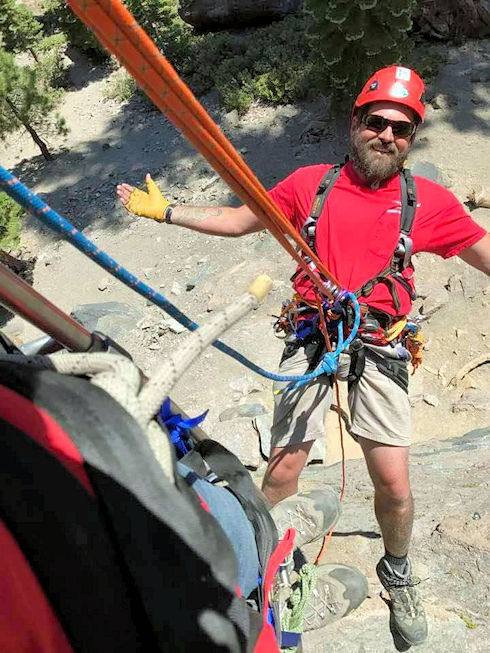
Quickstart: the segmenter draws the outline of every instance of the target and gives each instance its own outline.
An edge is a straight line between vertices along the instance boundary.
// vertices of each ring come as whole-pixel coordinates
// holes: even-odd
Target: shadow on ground
[[[21,162],[14,171],[26,185],[34,188],[44,200],[81,230],[91,226],[114,232],[124,229],[129,219],[116,200],[116,185],[123,181],[137,185],[142,184],[147,170],[158,180],[171,200],[196,204],[233,203],[238,201],[230,190],[223,187],[215,193],[206,193],[216,175],[201,155],[197,153],[168,120],[140,97],[135,97],[120,107],[105,132],[72,149],[59,152],[54,162],[46,162],[39,156]],[[347,150],[348,121],[336,121],[328,118],[328,104],[320,99],[290,106],[274,112],[257,106],[242,122],[219,108],[216,97],[210,94],[204,101],[205,106],[246,160],[265,186],[269,187],[299,166],[329,161],[341,161]],[[429,111],[427,125],[441,118],[460,131],[488,134],[489,125],[480,115],[481,106],[489,104],[483,93],[484,80],[490,76],[487,58],[488,43],[481,41],[464,47],[462,55],[446,65],[430,92],[443,100],[445,111]],[[107,73],[107,67],[93,68],[83,61],[77,61],[72,79],[81,87]],[[425,144],[422,136],[413,148],[417,152],[423,151]],[[454,99],[455,78],[458,84],[458,103]],[[468,91],[462,95],[461,84]]]

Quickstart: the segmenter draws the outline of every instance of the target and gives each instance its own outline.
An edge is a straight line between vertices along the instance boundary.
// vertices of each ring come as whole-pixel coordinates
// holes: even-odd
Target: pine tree
[[[401,58],[409,48],[407,32],[412,26],[412,13],[415,0],[307,0],[307,8],[311,10],[315,19],[310,34],[313,50],[318,54],[317,71],[320,88],[332,95],[333,101],[333,108],[340,112],[351,103],[356,94],[371,74],[381,67],[396,63],[402,63]]]
[[[37,55],[35,49],[41,39],[41,26],[27,6],[14,0],[0,0],[0,35],[3,48],[8,52],[18,53],[28,50],[37,62]]]
[[[59,100],[62,92],[45,85],[36,70],[28,66],[21,66],[17,64],[13,55],[0,48],[0,136],[22,127],[26,129],[47,160],[53,159],[46,144],[37,132],[41,129],[50,130],[59,133],[66,133],[66,127],[63,119],[56,115],[53,116],[52,111]]]

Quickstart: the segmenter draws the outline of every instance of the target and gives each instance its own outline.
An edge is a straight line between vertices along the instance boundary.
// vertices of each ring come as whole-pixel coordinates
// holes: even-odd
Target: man
[[[449,191],[423,178],[416,178],[414,190],[410,175],[400,174],[424,115],[423,82],[413,70],[392,65],[373,74],[355,101],[350,128],[351,157],[331,186],[314,229],[314,246],[320,259],[347,290],[356,291],[364,311],[358,346],[363,353],[363,365],[353,348],[340,362],[339,378],[350,377],[349,403],[353,434],[360,443],[375,490],[375,510],[384,540],[385,554],[376,567],[381,581],[390,594],[393,620],[398,633],[411,645],[421,644],[427,637],[427,627],[423,607],[415,590],[408,553],[413,521],[413,502],[409,480],[410,411],[407,393],[407,352],[403,338],[404,317],[410,312],[414,289],[410,254],[422,251],[435,253],[445,258],[457,255],[474,267],[490,275],[490,235],[477,225]],[[314,440],[323,432],[325,412],[330,406],[331,379],[323,375],[303,388],[276,396],[271,456],[262,488],[273,505],[298,491],[298,479]],[[148,194],[122,183],[117,192],[126,208],[136,214],[214,235],[238,236],[260,230],[263,225],[247,206],[211,208],[171,206],[147,175]],[[299,232],[303,228],[330,165],[319,165],[300,168],[274,187],[269,193]],[[299,329],[290,333],[279,371],[299,375],[316,366],[319,357],[317,332],[298,338]],[[314,296],[311,282],[301,273],[294,280],[294,289],[300,297],[300,308],[307,311]],[[400,233],[400,221],[407,215],[410,202],[413,209],[408,233]]]

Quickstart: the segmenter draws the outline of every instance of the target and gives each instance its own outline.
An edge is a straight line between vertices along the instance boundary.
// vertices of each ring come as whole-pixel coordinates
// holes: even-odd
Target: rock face
[[[490,491],[488,473],[490,462],[490,427],[471,432],[465,436],[440,442],[435,440],[412,446],[411,467],[412,490],[415,498],[415,520],[411,552],[415,575],[421,578],[419,588],[424,600],[429,623],[429,639],[417,651],[432,653],[450,650],[455,653],[488,651],[489,626],[488,609],[490,594]],[[396,650],[389,628],[389,611],[379,595],[381,587],[374,571],[375,564],[383,552],[382,541],[373,510],[372,487],[363,461],[349,461],[347,465],[347,490],[340,519],[326,553],[325,562],[335,561],[358,566],[366,575],[370,583],[370,596],[355,613],[325,629],[305,634],[304,651],[348,651],[352,653],[376,653]],[[341,472],[338,464],[330,467],[310,466],[302,474],[301,489],[326,486],[339,488]],[[311,558],[319,551],[316,543],[308,553]]]
[[[74,308],[71,314],[74,318],[89,330],[92,331],[96,330],[114,339],[118,339],[126,332],[131,331],[141,317],[141,312],[133,306],[118,302],[107,302],[105,303],[89,304],[79,305]]]
[[[486,38],[490,33],[490,3],[486,0],[418,0],[416,9],[413,16],[414,22],[423,33],[442,40],[454,39],[459,37]]]
[[[198,28],[214,28],[235,27],[264,22],[268,22],[282,18],[287,14],[296,12],[303,5],[303,0],[270,0],[266,2],[254,2],[250,0],[248,2],[232,0],[180,0],[179,7],[179,13],[184,21]]]

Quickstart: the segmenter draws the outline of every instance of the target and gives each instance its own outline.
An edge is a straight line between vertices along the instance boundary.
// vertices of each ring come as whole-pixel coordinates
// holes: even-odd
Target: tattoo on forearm
[[[223,212],[221,208],[217,207],[197,207],[180,205],[179,207],[175,209],[172,217],[172,221],[179,225],[185,226],[189,226],[196,223],[202,222],[210,218],[219,217],[221,216]]]
[[[217,217],[221,216],[223,212],[221,208],[217,207],[213,207],[205,210],[207,217]]]

